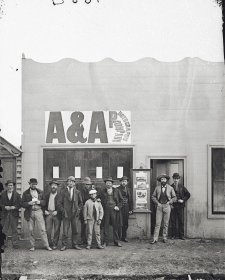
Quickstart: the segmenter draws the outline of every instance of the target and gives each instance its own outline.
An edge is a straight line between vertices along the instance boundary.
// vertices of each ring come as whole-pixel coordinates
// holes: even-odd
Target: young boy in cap
[[[86,249],[90,249],[91,247],[93,230],[94,230],[97,243],[99,249],[103,249],[105,248],[101,245],[100,230],[100,225],[104,214],[103,209],[103,208],[100,201],[96,200],[97,192],[96,190],[90,190],[89,193],[90,197],[86,202],[84,206],[83,212],[84,216],[84,222],[87,226],[87,245]]]

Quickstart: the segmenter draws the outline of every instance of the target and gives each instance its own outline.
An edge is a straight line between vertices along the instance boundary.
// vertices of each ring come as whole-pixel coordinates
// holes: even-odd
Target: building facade
[[[152,193],[157,183],[156,178],[160,173],[167,173],[171,177],[174,172],[180,172],[183,183],[191,193],[186,209],[185,225],[186,235],[191,238],[225,238],[225,145],[224,80],[224,63],[213,63],[194,58],[187,58],[178,62],[160,62],[150,58],[128,63],[118,62],[108,59],[95,63],[82,63],[72,59],[64,59],[54,63],[40,63],[24,58],[22,62],[22,148],[23,152],[22,167],[22,188],[24,192],[29,186],[27,182],[32,176],[38,179],[40,188],[47,190],[49,181],[54,177],[63,185],[69,175],[75,175],[78,185],[84,177],[89,176],[99,186],[103,185],[103,177],[112,176],[119,184],[119,178],[125,175],[131,178],[131,169],[143,167],[151,170],[150,193]],[[129,237],[149,237],[154,227],[154,208],[150,200],[149,208],[153,213],[134,213],[130,220]],[[25,222],[23,228],[26,233]]]

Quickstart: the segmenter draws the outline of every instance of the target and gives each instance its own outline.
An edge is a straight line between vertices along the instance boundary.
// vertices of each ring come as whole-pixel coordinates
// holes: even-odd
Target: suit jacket
[[[178,189],[176,192],[176,188],[174,182],[171,186],[173,187],[177,197],[177,201],[178,199],[182,199],[184,201],[183,203],[175,202],[173,205],[176,207],[185,207],[185,202],[190,198],[190,194],[189,192],[182,184],[178,183]]]
[[[63,210],[62,209],[62,205],[61,201],[62,197],[61,193],[58,190],[57,193],[54,199],[55,203],[55,209],[57,212],[57,216],[60,220],[62,218],[62,214]],[[44,194],[44,210],[48,210],[49,199],[50,197],[51,192],[47,192],[49,193]]]
[[[132,196],[130,187],[127,186],[126,188],[127,190],[127,195],[128,201],[129,211],[132,211],[133,209],[133,198]],[[121,184],[118,188],[118,189],[121,193],[121,197],[122,195],[123,187]]]
[[[177,199],[176,196],[174,189],[170,185],[166,184],[166,195],[169,202],[169,204],[173,204],[176,200]],[[159,201],[161,193],[161,184],[160,186],[156,186],[156,187],[152,195],[152,199],[155,204],[159,203]]]
[[[25,208],[24,214],[24,218],[28,221],[30,220],[32,209],[32,205],[29,205],[28,202],[32,201],[32,197],[30,193],[30,188],[25,191],[24,192],[22,196],[22,207]],[[36,189],[38,194],[38,198],[40,201],[40,205],[43,211],[44,205],[45,207],[45,202],[43,196],[43,191],[37,188]]]
[[[113,188],[113,198],[115,202],[116,206],[118,206],[119,209],[121,209],[122,205],[122,200],[123,200],[122,196],[120,192],[117,188]],[[105,188],[101,194],[98,196],[100,197],[103,208],[104,209],[105,209],[107,202],[107,189]]]
[[[88,199],[85,203],[83,211],[84,219],[85,220],[93,220],[93,207],[95,207],[96,211],[96,219],[98,222],[99,218],[101,221],[103,218],[104,213],[103,208],[101,202],[98,202],[96,199],[95,203],[92,199]]]
[[[75,187],[73,191],[73,196],[72,201],[70,195],[70,194],[66,186],[62,191],[61,193],[62,197],[61,200],[61,204],[62,214],[64,218],[67,218],[78,217],[80,213],[80,211],[83,207],[83,203],[81,193]]]
[[[9,213],[13,215],[15,217],[19,217],[19,210],[21,207],[21,197],[19,193],[15,191],[12,192],[12,196],[10,201],[8,200],[7,191],[8,190],[6,190],[2,192],[1,197],[0,204],[2,208],[2,219],[5,219],[8,215]],[[7,210],[6,211],[5,206],[15,206],[16,208],[12,210]]]

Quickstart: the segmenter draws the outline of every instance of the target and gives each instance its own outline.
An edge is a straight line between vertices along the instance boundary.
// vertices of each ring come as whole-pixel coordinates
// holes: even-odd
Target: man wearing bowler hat
[[[157,181],[159,181],[161,185],[156,186],[152,196],[152,199],[156,206],[156,223],[154,231],[153,242],[152,240],[151,244],[157,243],[160,229],[160,227],[163,220],[163,242],[165,243],[167,242],[168,228],[171,210],[171,206],[176,200],[176,195],[173,188],[166,182],[171,178],[166,174],[162,174],[157,177]]]
[[[44,218],[43,214],[44,202],[43,193],[40,189],[36,188],[38,183],[36,178],[31,178],[28,183],[29,183],[30,187],[25,191],[24,192],[22,198],[22,207],[25,208],[24,215],[25,220],[28,222],[29,231],[30,235],[30,240],[31,246],[30,251],[34,251],[35,249],[35,242],[34,229],[35,225],[37,225],[39,229],[41,234],[41,238],[44,246],[47,250],[52,251],[52,250],[49,245],[46,230]]]
[[[121,222],[121,218],[120,209],[122,205],[122,197],[119,190],[113,187],[113,179],[110,177],[104,180],[105,184],[105,189],[103,192],[100,196],[101,201],[104,211],[104,245],[108,247],[109,241],[109,227],[111,223],[113,230],[113,235],[114,245],[120,247],[122,247],[121,243],[119,242],[120,238],[119,233],[119,228],[120,230],[122,224]]]
[[[50,185],[50,192],[49,192],[44,196],[45,204],[44,210],[46,225],[48,240],[50,246],[53,250],[57,249],[57,247],[59,239],[61,222],[62,218],[61,199],[61,195],[59,191],[58,192],[58,187],[59,183],[55,180],[52,180],[49,185]],[[53,240],[52,237],[52,233],[53,235]]]
[[[81,249],[78,245],[78,224],[80,213],[83,207],[82,197],[80,191],[77,190],[75,184],[75,177],[73,176],[69,176],[67,180],[67,185],[62,191],[61,207],[62,211],[63,221],[63,228],[62,243],[61,252],[67,249],[68,247],[69,229],[71,225],[72,237],[72,248],[79,250]]]
[[[127,238],[127,234],[128,224],[129,214],[132,214],[133,212],[133,203],[131,191],[129,186],[128,188],[128,178],[127,176],[123,176],[120,180],[121,183],[118,189],[120,192],[122,196],[122,204],[121,211],[122,225],[121,240],[125,242],[128,242]]]
[[[93,189],[94,189],[94,187],[92,183],[90,178],[89,177],[85,177],[82,182],[82,185],[80,189],[81,194],[83,203],[84,206],[86,202],[90,197],[89,192],[89,191]],[[83,244],[87,244],[87,234],[86,229],[87,227],[84,221],[84,218],[83,211],[80,211],[81,230],[81,239]]]
[[[12,236],[12,240],[13,248],[18,248],[18,233],[17,229],[19,216],[19,210],[21,207],[21,199],[20,195],[15,189],[15,184],[12,180],[8,180],[5,185],[6,186],[6,190],[2,192],[1,197],[0,203],[2,210],[1,216],[2,220],[1,222],[3,227],[3,231],[8,238],[10,228],[11,228]]]
[[[174,182],[171,186],[172,186],[175,192],[177,197],[177,201],[173,203],[173,207],[171,213],[172,234],[172,239],[176,238],[177,236],[176,237],[177,221],[178,223],[178,235],[180,239],[185,240],[184,233],[184,209],[186,201],[190,198],[190,194],[188,190],[180,183],[179,184],[180,178],[180,177],[179,173],[174,173],[172,177]]]

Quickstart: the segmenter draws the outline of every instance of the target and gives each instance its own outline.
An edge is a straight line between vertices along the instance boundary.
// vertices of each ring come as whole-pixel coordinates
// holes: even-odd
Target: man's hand
[[[30,201],[29,200],[28,205],[29,205],[33,206],[35,203],[36,202]]]
[[[85,219],[84,224],[87,224],[87,220],[86,221]]]
[[[100,225],[101,224],[101,220],[100,219],[97,221],[97,225]]]
[[[169,200],[166,204],[170,205],[171,204]]]
[[[131,211],[129,211],[130,216],[132,213],[133,215],[133,210]]]
[[[158,202],[157,205],[158,206],[162,206],[162,204]]]
[[[12,210],[16,209],[16,207],[14,206],[10,206],[11,211]]]
[[[57,215],[57,211],[53,211],[52,216],[56,216]]]
[[[11,210],[11,206],[5,206],[6,211],[7,210]]]
[[[185,201],[181,199],[178,200],[179,203],[183,203]]]
[[[36,200],[36,204],[39,205],[40,204],[40,200]]]
[[[114,209],[115,211],[119,211],[119,207],[117,206],[115,206]]]
[[[101,202],[101,199],[99,198],[98,197],[96,201],[98,202]]]
[[[49,211],[45,210],[45,215],[49,216],[48,215],[50,214]]]

